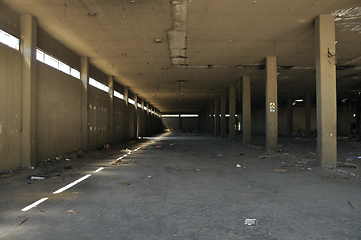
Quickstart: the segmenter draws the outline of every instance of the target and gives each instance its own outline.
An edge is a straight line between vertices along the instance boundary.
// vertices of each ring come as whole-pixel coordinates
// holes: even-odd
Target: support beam
[[[209,105],[210,115],[210,135],[214,135],[214,101],[211,101]]]
[[[23,56],[22,87],[22,108],[21,141],[21,165],[25,167],[32,167],[36,165],[36,62],[37,34],[37,19],[30,15],[23,15],[20,17],[21,35],[21,51]]]
[[[220,136],[221,138],[225,138],[226,136],[226,116],[225,118],[226,112],[226,95],[227,94],[223,93],[221,95],[221,132]],[[208,115],[207,116],[208,118]]]
[[[149,106],[150,108],[148,101],[146,104],[146,108],[147,110],[145,112],[145,133],[147,136],[150,135],[150,123],[149,110]]]
[[[144,99],[141,100],[140,118],[139,125],[140,131],[139,135],[142,136],[146,135],[144,133],[144,113],[145,115],[144,108]]]
[[[206,126],[206,133],[209,134],[210,132],[210,116],[209,105],[207,104],[205,112],[206,114],[206,124],[205,122]]]
[[[335,63],[336,59],[335,42],[335,27],[334,16],[331,14],[320,14],[315,20],[316,35],[315,39],[316,53],[316,87],[317,109],[317,164],[321,167],[335,167],[337,164],[337,128],[336,83],[336,67]]]
[[[81,117],[82,115],[81,122],[81,150],[86,152],[89,150],[90,136],[89,132],[90,130],[90,126],[89,105],[89,96],[88,92],[89,86],[89,70],[90,72],[89,63],[89,58],[87,57],[81,57],[81,70],[80,68],[82,86],[81,99]]]
[[[235,122],[236,103],[235,94],[235,86],[231,86],[230,88],[229,103],[229,139],[230,141],[234,141],[236,139]]]
[[[111,143],[114,141],[114,80],[113,76],[108,76],[109,97],[108,112],[108,142]]]
[[[305,131],[306,137],[311,137],[311,94],[309,93],[308,92],[305,96]]]
[[[243,142],[244,146],[245,145],[251,144],[251,94],[250,77],[249,75],[245,75],[242,79],[243,90],[242,99],[243,97],[242,106],[242,112],[243,110],[242,116]]]
[[[287,101],[287,135],[289,135],[289,136],[293,134],[293,105],[292,105],[294,101],[292,98],[288,98]]]
[[[135,103],[134,110],[134,138],[137,139],[138,137],[139,130],[138,117],[138,97],[135,93],[134,99]]]
[[[214,111],[215,115],[214,122],[214,136],[219,136],[220,134],[220,116],[219,118],[220,110],[220,101],[219,97],[216,97],[214,100]]]
[[[124,93],[123,93],[125,105],[124,110],[124,140],[128,140],[129,138],[129,105],[128,101],[129,93],[129,89],[128,87],[124,87]]]
[[[272,56],[268,56],[270,57],[266,57],[266,150],[272,152],[277,151],[278,139],[278,114],[277,91],[277,64],[276,57]]]

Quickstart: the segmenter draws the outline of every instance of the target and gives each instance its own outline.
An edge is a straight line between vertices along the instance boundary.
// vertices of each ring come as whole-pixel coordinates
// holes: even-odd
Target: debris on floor
[[[45,179],[45,177],[37,176],[31,176],[30,179],[35,180],[41,180]]]
[[[20,226],[28,220],[30,218],[27,218],[21,222],[18,226]]]
[[[355,164],[343,162],[338,162],[337,167],[338,168],[342,168],[340,167],[345,168],[357,168],[357,166]]]
[[[76,214],[79,212],[75,210],[68,210],[69,213]]]
[[[220,154],[215,155],[218,157],[219,157],[223,156]]]
[[[109,164],[114,165],[121,164],[121,159],[118,159],[113,161]]]
[[[196,169],[196,171],[201,171],[201,169]]]
[[[242,153],[240,153],[240,156],[244,156],[244,154]]]
[[[351,209],[354,209],[354,207],[350,201],[348,201],[349,205],[353,208]]]
[[[288,170],[282,169],[273,169],[273,171],[278,172],[286,172]]]
[[[162,148],[162,146],[158,145],[157,144],[156,148]]]
[[[168,145],[173,146],[175,145],[175,143],[171,143]]]
[[[252,226],[250,225],[255,225],[256,223],[256,219],[254,218],[248,218],[250,219],[245,219],[245,225]]]
[[[241,165],[240,164],[236,164],[237,169],[238,168],[241,168]]]
[[[131,184],[128,182],[123,182],[122,184],[123,186],[127,186]]]

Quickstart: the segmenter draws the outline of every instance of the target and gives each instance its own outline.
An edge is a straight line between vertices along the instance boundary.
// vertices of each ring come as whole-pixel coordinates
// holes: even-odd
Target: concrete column
[[[209,105],[210,115],[210,135],[214,135],[214,101],[211,101]]]
[[[229,139],[230,141],[234,141],[236,139],[235,122],[235,113],[236,109],[235,90],[235,86],[231,86],[230,88],[229,103]]]
[[[207,103],[206,110],[206,133],[209,134],[210,132],[210,115],[209,106]]]
[[[335,43],[335,29],[334,16],[331,14],[320,14],[315,20],[315,28],[316,35],[315,39],[316,53],[316,85],[317,107],[317,158],[317,164],[321,167],[335,167],[337,164],[337,122],[336,89],[336,67],[335,62],[336,58]]]
[[[87,57],[81,57],[81,70],[80,68],[82,86],[81,99],[81,117],[82,115],[81,122],[81,150],[85,152],[89,150],[90,135],[89,133],[90,129],[89,123],[90,125],[89,104],[89,97],[88,93],[89,85],[89,58]]]
[[[293,100],[292,98],[288,98],[287,101],[287,135],[292,135],[293,133],[293,107],[292,102],[293,104]]]
[[[305,131],[306,137],[311,137],[311,94],[309,93],[308,92],[305,96]]]
[[[214,136],[219,136],[220,134],[220,116],[219,118],[220,110],[220,101],[219,97],[218,97],[214,99],[214,112],[215,116],[214,121]]]
[[[220,136],[221,138],[225,138],[226,136],[226,116],[225,118],[226,112],[226,95],[227,94],[223,93],[221,95],[221,107],[220,105],[221,109],[221,132]]]
[[[22,79],[22,106],[21,113],[22,111],[21,136],[21,165],[25,167],[31,167],[36,165],[36,66],[37,30],[37,19],[30,15],[22,15],[20,18],[21,42],[21,51],[23,56]]]
[[[243,114],[242,112],[243,121],[242,125],[243,131],[243,143],[244,145],[251,144],[251,94],[250,77],[249,75],[245,75],[242,79],[243,83],[243,92],[242,96],[243,100],[242,102],[243,106],[242,105]]]
[[[277,86],[277,66],[276,57],[271,56],[266,58],[266,147],[267,151],[277,151],[278,139],[278,121]]]
[[[134,138],[138,138],[139,134],[138,136],[139,131],[138,116],[138,97],[135,93],[134,99],[135,103],[134,118]]]
[[[142,136],[144,136],[144,113],[145,115],[144,110],[144,99],[142,99],[141,102],[140,116],[139,127],[140,131],[139,135]]]
[[[182,129],[183,125],[182,127],[182,121],[181,114],[179,114],[178,122],[179,120],[178,124],[179,122],[179,127],[178,125],[179,129]]]
[[[147,110],[145,112],[145,134],[148,135],[150,134],[150,126],[149,128],[150,124],[149,111],[149,104],[147,101],[146,106]]]
[[[112,143],[114,140],[114,81],[113,76],[108,76],[109,97],[108,118],[108,139],[109,143]]]
[[[124,140],[128,140],[129,138],[129,105],[128,101],[129,93],[129,89],[128,87],[124,87],[124,93],[123,93],[125,105],[124,112]]]

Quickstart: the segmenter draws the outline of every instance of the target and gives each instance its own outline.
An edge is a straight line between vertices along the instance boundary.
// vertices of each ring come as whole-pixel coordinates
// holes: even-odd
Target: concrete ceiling
[[[239,86],[239,79],[244,75],[251,75],[252,97],[253,107],[264,106],[264,60],[266,56],[276,56],[278,65],[279,103],[289,97],[300,98],[308,91],[315,93],[315,73],[314,18],[320,14],[335,14],[338,65],[337,76],[338,98],[357,96],[361,90],[361,0],[203,0],[68,0],[2,0],[1,3],[19,14],[31,14],[37,17],[39,26],[60,42],[79,55],[89,57],[91,63],[106,74],[115,76],[116,81],[129,88],[164,113],[179,112],[195,113],[202,109],[207,103],[233,85]],[[163,39],[159,44],[154,39]]]

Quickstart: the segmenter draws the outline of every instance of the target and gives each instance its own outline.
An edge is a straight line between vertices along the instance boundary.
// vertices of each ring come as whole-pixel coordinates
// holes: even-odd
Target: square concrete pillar
[[[210,135],[214,135],[214,101],[211,101],[209,105],[210,117]]]
[[[134,138],[138,138],[139,129],[138,120],[138,97],[135,93],[134,99],[135,103],[134,110],[135,108],[134,113]]]
[[[227,94],[223,93],[221,95],[221,106],[220,104],[221,110],[221,132],[220,137],[222,138],[226,137],[226,115],[225,117],[226,113],[226,95]]]
[[[114,140],[114,80],[113,76],[108,76],[109,97],[108,100],[109,98],[108,121],[108,139],[109,143],[112,143]]]
[[[288,98],[287,101],[287,135],[292,135],[293,133],[293,105],[292,105],[294,101],[292,98]]]
[[[129,96],[129,89],[128,87],[124,87],[124,91],[123,93],[125,105],[124,110],[124,140],[128,140],[129,138],[129,104],[128,100]]]
[[[242,97],[243,101],[242,102],[242,120],[243,140],[243,144],[246,145],[251,144],[251,95],[250,76],[246,75],[242,77],[242,86],[243,84]]]
[[[89,58],[87,57],[81,57],[81,68],[80,70],[82,86],[81,99],[81,150],[86,152],[89,150],[90,136],[89,132],[90,130],[90,124],[89,103],[89,96],[88,92],[89,86],[89,70],[90,72],[89,63]]]
[[[267,151],[273,152],[277,151],[278,139],[278,114],[277,91],[277,64],[276,57],[272,56],[266,58],[266,147]]]
[[[140,131],[139,135],[142,136],[144,136],[144,113],[145,115],[144,108],[144,99],[141,99],[140,119],[139,124]]]
[[[219,106],[220,101],[219,97],[218,97],[214,99],[214,115],[215,113],[214,122],[214,136],[219,136],[220,132],[220,116],[219,118],[220,110],[220,104]]]
[[[21,145],[20,149],[21,155],[21,165],[25,167],[32,167],[36,165],[36,66],[37,30],[37,20],[34,16],[28,15],[23,15],[20,17],[21,45],[21,52],[23,56],[22,77],[22,106],[21,137]]]
[[[336,94],[336,64],[335,37],[335,27],[334,16],[331,14],[320,14],[315,20],[315,25],[316,67],[316,89],[317,111],[317,164],[321,167],[335,167],[337,164],[337,117]]]
[[[305,131],[306,137],[311,137],[311,93],[307,93],[305,96]]]
[[[231,86],[230,88],[229,103],[229,139],[230,141],[234,141],[236,138],[235,121],[236,123],[235,117],[236,107],[235,90],[235,86]]]

